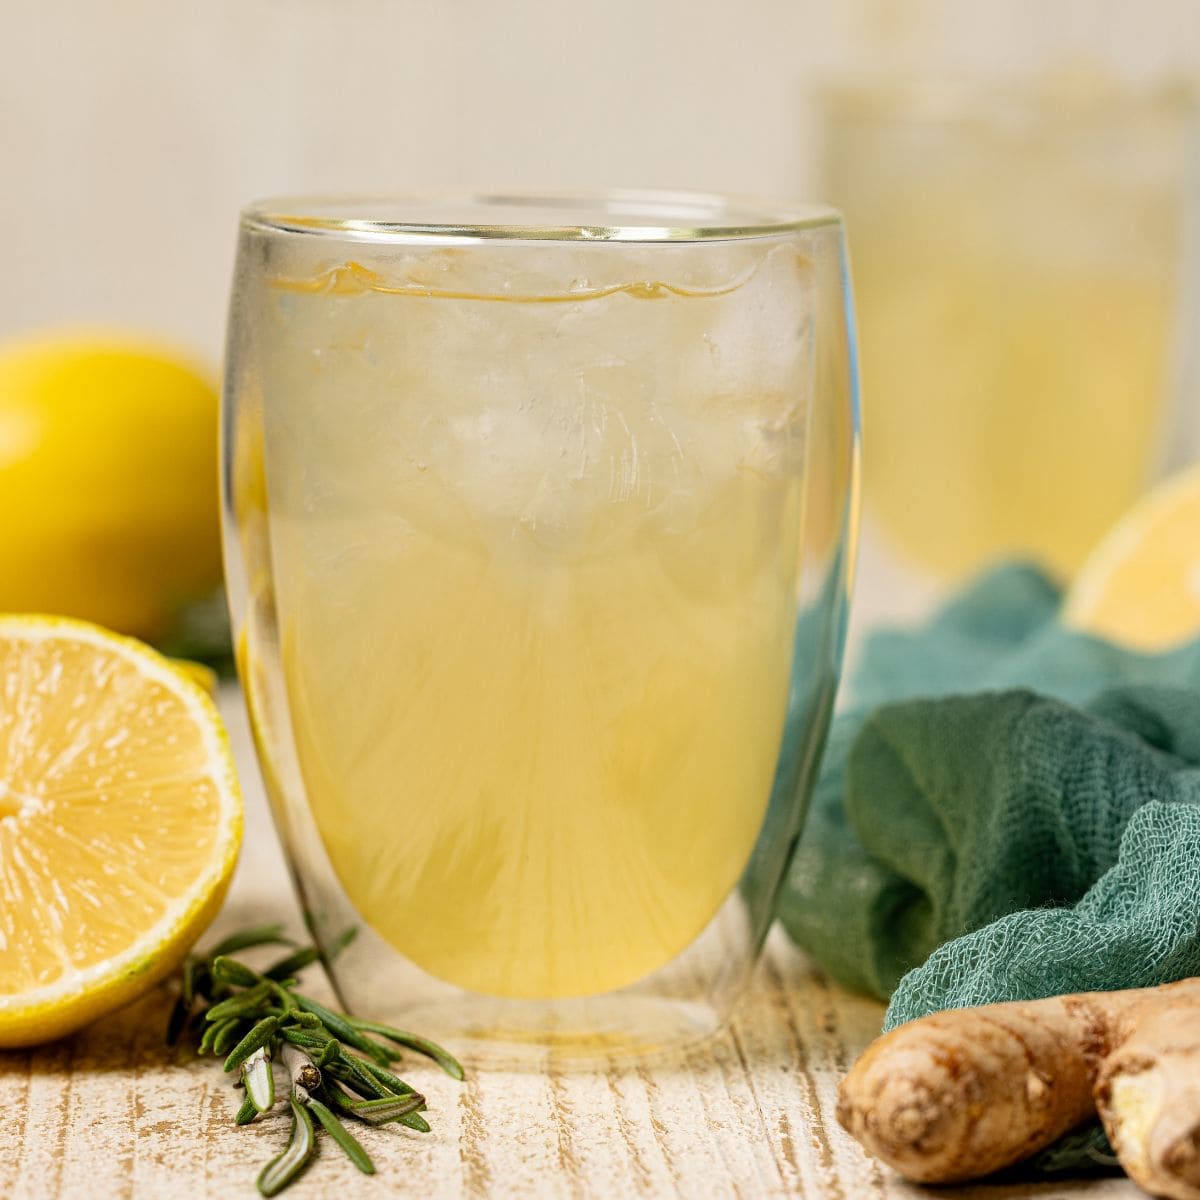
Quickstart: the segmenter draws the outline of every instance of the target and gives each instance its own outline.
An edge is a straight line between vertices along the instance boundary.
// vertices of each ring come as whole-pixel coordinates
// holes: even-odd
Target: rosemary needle
[[[268,1197],[275,1195],[295,1179],[310,1160],[315,1148],[315,1133],[311,1117],[304,1105],[294,1098],[289,1098],[293,1119],[289,1141],[283,1152],[264,1167],[257,1180],[257,1187],[262,1195]]]
[[[370,1123],[375,1124],[388,1122],[412,1115],[425,1106],[425,1098],[416,1092],[404,1096],[365,1100],[354,1100],[340,1091],[333,1091],[331,1095],[339,1109]]]
[[[226,955],[215,955],[211,962],[211,974],[218,983],[247,987],[252,987],[263,981],[262,977],[253,969]]]
[[[241,1078],[246,1092],[246,1096],[257,1112],[268,1112],[273,1105],[275,1099],[274,1076],[265,1047],[261,1047],[249,1056],[242,1065]]]
[[[234,1045],[238,1042],[243,1023],[235,1017],[221,1022],[217,1028],[212,1040],[211,1049],[214,1055],[221,1056],[227,1054]]]
[[[390,1069],[406,1049],[427,1056],[458,1081],[464,1077],[460,1063],[440,1046],[409,1033],[333,1010],[296,991],[296,975],[320,957],[313,947],[297,947],[274,925],[245,930],[225,939],[208,955],[189,955],[183,965],[179,996],[168,1017],[167,1040],[171,1045],[185,1038],[198,1052],[225,1055],[225,1071],[237,1073],[245,1092],[234,1122],[246,1125],[277,1103],[272,1062],[281,1062],[288,1076],[292,1124],[287,1147],[260,1172],[257,1183],[262,1195],[273,1196],[295,1180],[315,1153],[317,1136],[322,1133],[334,1140],[358,1169],[369,1175],[376,1170],[369,1154],[343,1121],[352,1119],[370,1127],[396,1122],[418,1132],[429,1132],[424,1097]],[[231,956],[242,950],[282,944],[289,952],[262,971]],[[353,933],[349,930],[339,942],[347,945]]]
[[[258,1050],[270,1044],[280,1024],[279,1018],[274,1016],[265,1016],[254,1025],[229,1053],[224,1063],[224,1072],[232,1072]],[[214,1053],[216,1052],[214,1041]]]
[[[374,1022],[353,1018],[350,1023],[359,1031],[376,1034],[399,1045],[413,1050],[433,1060],[448,1074],[461,1081],[463,1077],[461,1065],[437,1045],[416,1035]]]
[[[358,1032],[347,1018],[328,1009],[307,997],[297,994],[295,998],[301,1009],[318,1017],[329,1031],[342,1042],[347,1044],[374,1059],[382,1065],[392,1060],[386,1049]]]
[[[389,1071],[369,1061],[364,1061],[363,1066],[375,1079],[397,1095],[410,1094],[414,1091],[409,1085]]]
[[[219,943],[211,952],[211,957],[230,955],[245,949],[267,944],[293,945],[291,941],[283,936],[282,927],[279,923],[265,926],[248,928],[231,935]]]
[[[324,1128],[343,1150],[352,1163],[365,1174],[374,1174],[375,1168],[372,1160],[357,1140],[334,1114],[318,1100],[312,1098],[307,1105]]]
[[[220,1021],[229,1017],[239,1017],[260,1007],[270,994],[270,989],[263,983],[215,1004],[205,1012],[205,1019],[209,1022]]]
[[[281,981],[293,975],[317,960],[319,956],[315,947],[309,946],[300,948],[266,969],[263,973],[267,979]]]

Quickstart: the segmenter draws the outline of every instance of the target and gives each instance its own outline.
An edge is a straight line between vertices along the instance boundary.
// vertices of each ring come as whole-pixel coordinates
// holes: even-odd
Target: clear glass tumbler
[[[840,219],[829,209],[762,207],[708,196],[609,193],[586,197],[482,195],[278,200],[243,213],[230,322],[224,420],[227,579],[243,684],[274,814],[314,936],[345,1005],[441,1039],[477,1062],[578,1062],[664,1050],[715,1032],[748,980],[803,813],[838,679],[853,540],[858,431],[849,290]]]
[[[1134,89],[1103,77],[1065,75],[1003,82],[875,81],[829,87],[821,96],[822,188],[854,230],[855,277],[862,336],[866,426],[870,449],[864,472],[864,568],[893,607],[906,581],[930,595],[1004,555],[1026,556],[1068,579],[1100,537],[1157,474],[1194,451],[1195,394],[1185,377],[1191,339],[1183,320],[1195,282],[1196,109],[1193,95],[1182,88]]]

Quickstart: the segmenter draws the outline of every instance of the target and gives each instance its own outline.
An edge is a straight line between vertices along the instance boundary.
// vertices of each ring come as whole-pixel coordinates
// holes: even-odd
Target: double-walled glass
[[[310,925],[343,1001],[353,1010],[434,1035],[476,1061],[577,1061],[662,1050],[715,1031],[749,977],[802,816],[838,679],[853,532],[857,421],[848,281],[840,220],[825,208],[772,209],[710,197],[613,193],[589,197],[471,196],[278,200],[244,212],[231,315],[224,427],[227,574],[242,678],[269,795]]]

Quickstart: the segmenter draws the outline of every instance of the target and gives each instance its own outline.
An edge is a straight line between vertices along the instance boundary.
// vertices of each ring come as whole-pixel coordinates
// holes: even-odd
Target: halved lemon
[[[206,664],[184,659],[170,659],[171,665],[185,677],[201,687],[209,696],[215,699],[217,695],[219,683],[217,673]]]
[[[1146,652],[1161,651],[1200,635],[1200,465],[1169,478],[1136,504],[1117,524],[1090,555],[1071,588],[1064,604],[1063,619],[1067,625]]]
[[[64,1035],[138,996],[173,969],[216,913],[232,875],[243,830],[240,792],[222,722],[208,694],[167,660],[143,644],[82,622],[58,617],[0,616],[0,1048],[28,1045]]]

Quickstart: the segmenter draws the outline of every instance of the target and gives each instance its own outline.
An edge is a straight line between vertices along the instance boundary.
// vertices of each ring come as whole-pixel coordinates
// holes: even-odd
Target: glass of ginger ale
[[[468,195],[281,199],[244,211],[230,320],[223,436],[227,575],[241,673],[268,794],[309,922],[342,1000],[355,1011],[430,1032],[477,1062],[583,1062],[659,1051],[709,1035],[726,1020],[763,940],[820,753],[839,672],[853,532],[858,430],[848,278],[840,219],[828,208],[750,204],[704,195],[606,193],[588,196]]]
[[[850,224],[863,353],[864,422],[870,448],[864,471],[864,566],[879,601],[894,609],[905,584],[927,597],[1007,555],[1029,558],[1066,581],[1109,527],[1155,477],[1197,443],[1195,392],[1189,377],[1191,335],[1183,321],[1195,280],[1197,126],[1194,96],[1181,86],[1139,87],[1093,73],[1063,72],[1005,81],[874,80],[830,86],[820,95],[822,189]]]

